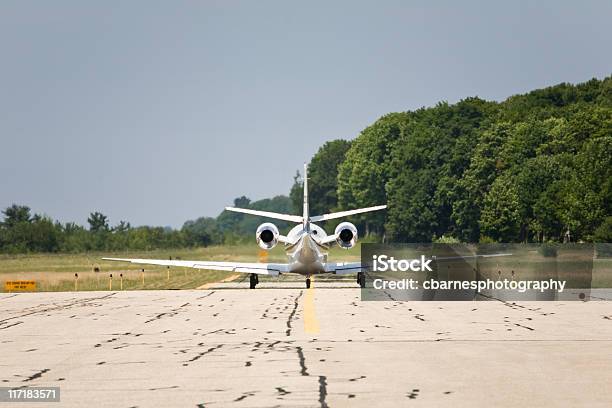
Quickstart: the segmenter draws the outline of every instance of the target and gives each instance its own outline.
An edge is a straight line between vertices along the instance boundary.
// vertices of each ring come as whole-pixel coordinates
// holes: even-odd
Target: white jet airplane
[[[119,258],[102,258],[106,260],[130,262],[136,264],[144,264],[168,266],[187,267],[198,269],[217,270],[245,273],[250,273],[250,288],[254,289],[258,282],[258,275],[276,276],[286,273],[300,274],[306,277],[306,288],[310,287],[312,275],[328,273],[340,275],[357,273],[357,281],[361,287],[365,287],[365,276],[366,266],[362,267],[361,262],[327,262],[328,249],[336,242],[341,248],[349,249],[355,246],[358,236],[356,226],[349,222],[343,222],[336,227],[333,235],[327,235],[325,231],[313,222],[325,221],[362,213],[385,209],[387,205],[382,205],[371,207],[313,216],[309,216],[307,165],[304,164],[304,184],[303,215],[301,216],[232,207],[225,207],[226,210],[287,221],[298,223],[286,236],[280,235],[278,228],[272,223],[263,223],[256,229],[256,241],[262,249],[269,250],[275,247],[279,242],[285,245],[289,263],[255,263],[200,261],[139,259]]]

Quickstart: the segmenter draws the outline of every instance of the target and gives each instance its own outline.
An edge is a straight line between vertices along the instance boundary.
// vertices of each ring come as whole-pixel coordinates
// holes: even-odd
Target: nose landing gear
[[[308,290],[311,286],[311,280],[309,276],[306,280],[306,287]]]

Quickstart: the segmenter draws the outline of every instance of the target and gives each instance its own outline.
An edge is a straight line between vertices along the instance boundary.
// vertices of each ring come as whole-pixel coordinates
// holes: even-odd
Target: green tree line
[[[356,220],[363,230],[376,232],[395,242],[426,242],[447,238],[464,242],[611,241],[612,222],[612,76],[602,80],[594,79],[578,85],[563,84],[511,97],[500,103],[470,97],[455,104],[441,103],[434,107],[386,115],[364,130],[353,142],[338,170],[337,209],[368,206],[386,202],[389,208],[386,214]]]
[[[319,214],[386,203],[389,210],[352,217],[362,235],[393,242],[459,241],[464,242],[515,242],[612,241],[612,76],[575,85],[565,83],[515,96],[501,102],[490,102],[473,96],[452,104],[442,102],[433,107],[385,115],[364,130],[352,141],[338,139],[325,143],[309,162],[310,213]],[[156,227],[134,227],[123,221],[112,227],[105,215],[95,212],[90,215],[87,228],[71,223],[63,224],[41,215],[32,215],[27,206],[13,205],[3,211],[4,219],[0,225],[0,252],[75,252],[95,250],[139,250],[236,243],[253,239],[257,225],[268,220],[225,211],[217,217],[204,217],[188,221],[179,229]],[[302,209],[302,180],[298,171],[288,195],[253,202],[245,196],[234,199],[234,206],[300,215]],[[291,225],[270,219],[285,233]],[[326,227],[331,230],[338,221],[330,221]]]
[[[132,227],[129,222],[121,221],[112,227],[107,216],[99,212],[94,212],[89,215],[87,228],[72,222],[61,223],[43,215],[36,214],[32,215],[29,207],[14,204],[2,211],[4,217],[0,225],[0,253],[114,251],[127,250],[145,250],[204,246],[223,244],[233,244],[254,239],[254,234],[258,224],[267,220],[255,217],[249,217],[242,214],[224,211],[217,217],[202,217],[195,220],[186,221],[180,229],[146,226]],[[234,199],[234,205],[239,207],[287,213],[291,211],[291,201],[286,195],[252,202],[245,196]],[[285,231],[289,226],[285,223],[275,223]]]

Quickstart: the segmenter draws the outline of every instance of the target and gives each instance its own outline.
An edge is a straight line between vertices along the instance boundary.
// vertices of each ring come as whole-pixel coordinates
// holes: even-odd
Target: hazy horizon
[[[185,220],[217,215],[236,197],[246,195],[254,201],[289,192],[294,175],[325,141],[339,138],[352,139],[382,115],[474,96],[499,101],[513,95],[564,82],[576,83],[611,75],[612,55],[608,52],[612,31],[609,20],[611,2],[563,3],[559,2],[491,4],[487,2],[452,3],[350,2],[291,4],[280,2],[151,2],[107,3],[3,1],[0,16],[0,42],[4,56],[0,71],[0,134],[2,147],[0,209],[17,202],[59,220],[84,223],[92,210],[108,215],[113,225],[123,219],[135,225],[181,226]]]

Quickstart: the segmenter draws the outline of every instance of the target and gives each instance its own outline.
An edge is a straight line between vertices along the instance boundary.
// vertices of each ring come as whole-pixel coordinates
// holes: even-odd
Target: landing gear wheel
[[[255,289],[256,286],[258,282],[258,278],[257,274],[252,273],[251,275],[250,273],[250,289]]]
[[[308,290],[311,286],[311,280],[312,279],[308,278],[306,280],[306,287]]]
[[[365,273],[363,272],[359,272],[357,275],[357,282],[361,288],[365,288]]]

